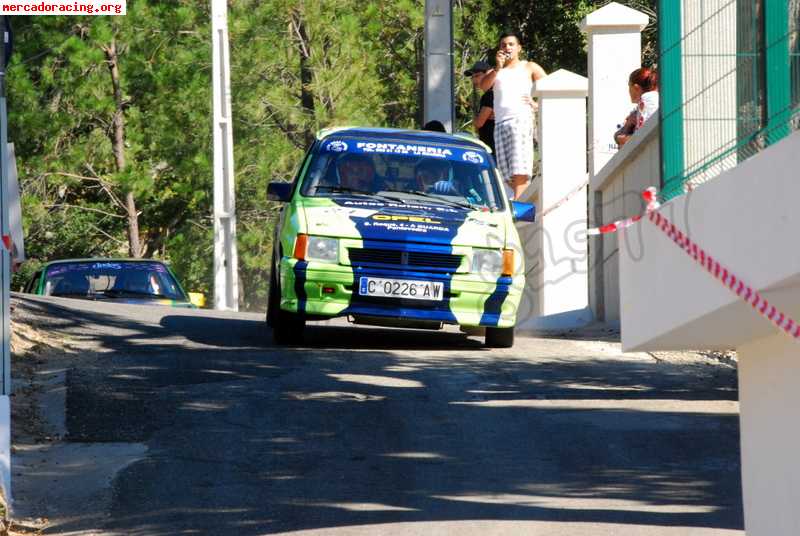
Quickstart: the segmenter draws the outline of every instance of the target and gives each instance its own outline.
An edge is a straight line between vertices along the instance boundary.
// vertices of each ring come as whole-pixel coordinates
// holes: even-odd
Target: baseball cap
[[[465,76],[471,76],[477,72],[485,72],[489,71],[492,67],[488,63],[484,61],[478,61],[473,64],[473,66],[469,69],[463,72]]]

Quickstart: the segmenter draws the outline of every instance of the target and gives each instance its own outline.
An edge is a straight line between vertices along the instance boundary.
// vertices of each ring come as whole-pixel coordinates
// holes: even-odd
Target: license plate
[[[390,279],[366,277],[361,277],[359,283],[359,294],[363,296],[392,297],[408,299],[429,300],[439,301],[443,299],[444,289],[444,283],[440,282],[436,282]]]

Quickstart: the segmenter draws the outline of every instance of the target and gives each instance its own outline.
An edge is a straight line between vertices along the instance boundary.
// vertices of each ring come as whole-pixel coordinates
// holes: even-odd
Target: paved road
[[[310,328],[307,347],[273,347],[261,316],[60,301],[25,300],[18,312],[64,334],[72,346],[83,350],[62,376],[66,386],[63,440],[41,447],[20,449],[14,463],[17,511],[50,518],[49,534],[171,535],[175,534],[254,535],[290,532],[309,535],[524,534],[547,535],[742,535],[735,370],[690,360],[659,361],[645,354],[622,355],[614,343],[521,338],[512,350],[485,350],[479,340],[454,332],[429,332],[321,325]]]

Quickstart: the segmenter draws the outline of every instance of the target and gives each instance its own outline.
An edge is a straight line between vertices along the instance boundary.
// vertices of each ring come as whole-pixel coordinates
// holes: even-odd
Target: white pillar
[[[587,180],[586,133],[586,112],[587,78],[565,70],[559,70],[536,82],[534,93],[539,99],[539,115],[541,166],[541,179],[534,182],[532,199],[540,212],[568,198],[557,208],[545,216],[538,216],[532,236],[526,237],[531,243],[526,243],[527,286],[532,295],[534,317],[521,322],[520,328],[540,329],[575,327],[585,324],[591,320],[588,303],[587,249],[586,245],[587,213],[586,187],[580,188]]]
[[[628,81],[630,73],[641,66],[641,32],[648,23],[649,16],[630,8],[613,2],[585,16],[581,24],[581,30],[587,34],[589,90],[590,173],[595,176],[618,150],[613,137],[617,125],[621,123],[633,107],[628,92]]]
[[[238,311],[238,259],[236,241],[236,226],[232,122],[229,70],[229,54],[226,0],[212,0],[212,40],[213,74],[212,78],[214,111],[213,116],[214,172],[214,309]]]
[[[742,476],[745,528],[748,536],[797,536],[800,532],[800,420],[797,413],[800,406],[800,344],[785,334],[776,332],[776,334],[750,343],[737,349],[739,361],[739,395],[740,405]]]

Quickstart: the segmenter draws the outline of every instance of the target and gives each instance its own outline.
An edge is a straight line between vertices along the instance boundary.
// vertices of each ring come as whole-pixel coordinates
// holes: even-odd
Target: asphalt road
[[[45,445],[19,447],[13,461],[16,512],[49,518],[48,534],[207,535],[254,535],[288,533],[342,535],[678,535],[682,536],[743,534],[739,465],[738,413],[735,369],[692,359],[657,360],[645,354],[621,354],[616,343],[521,337],[511,350],[485,350],[481,340],[452,331],[434,332],[323,325],[309,327],[306,347],[274,347],[261,315],[187,311],[163,307],[121,306],[64,300],[25,300],[16,312],[61,335],[78,351],[60,371],[53,368],[41,377],[65,387],[62,412],[53,396],[43,410],[62,437]]]

